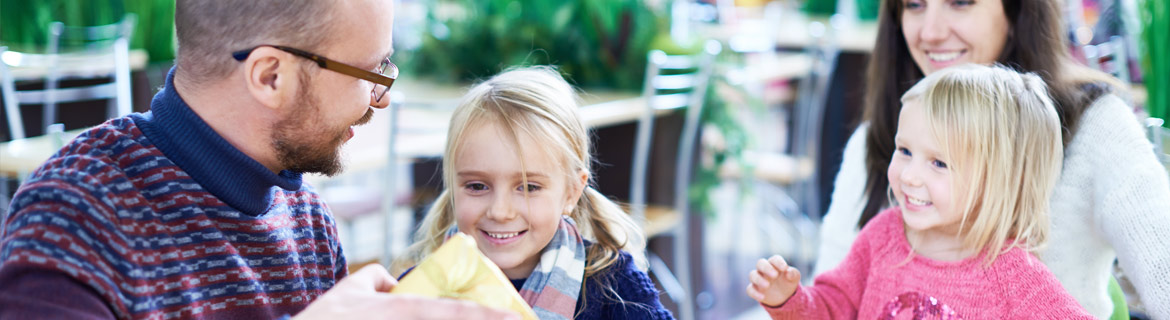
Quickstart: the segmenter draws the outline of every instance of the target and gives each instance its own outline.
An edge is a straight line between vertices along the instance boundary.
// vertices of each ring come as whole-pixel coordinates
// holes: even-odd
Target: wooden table
[[[63,53],[58,56],[58,71],[61,79],[84,78],[91,78],[101,76],[107,76],[113,73],[113,51],[97,53]],[[7,51],[0,58],[0,63],[5,63],[9,65],[11,74],[15,81],[44,80],[48,73],[48,58],[44,54]],[[128,54],[129,66],[131,70],[140,70],[144,69],[149,59],[148,53],[142,49],[131,49]]]
[[[66,143],[87,129],[80,129],[65,132],[59,137],[48,135],[37,136],[0,143],[0,178],[21,178],[37,168],[46,160]]]
[[[396,150],[398,155],[403,158],[433,157],[441,155],[445,144],[447,127],[450,115],[466,87],[443,85],[427,82],[403,82],[394,88],[405,95],[405,105],[400,111],[398,122],[399,128]],[[378,110],[369,124],[355,128],[355,137],[343,147],[348,170],[356,171],[372,169],[385,165],[388,155],[390,113],[386,110]],[[599,91],[582,95],[581,115],[587,126],[598,127],[635,121],[645,108],[645,102],[637,93]],[[54,142],[50,136],[40,136],[0,143],[0,176],[18,178],[34,170],[59,149],[63,143]],[[67,142],[86,129],[65,132],[61,137]],[[319,183],[328,179],[319,175],[310,175],[306,179]]]

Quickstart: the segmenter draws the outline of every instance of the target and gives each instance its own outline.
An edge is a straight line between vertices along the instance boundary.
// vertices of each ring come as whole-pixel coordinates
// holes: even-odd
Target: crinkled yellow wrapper
[[[474,239],[461,232],[450,238],[437,250],[428,256],[392,289],[392,293],[412,294],[420,296],[470,300],[485,306],[513,311],[519,314],[526,320],[538,320],[534,313],[500,269],[479,251]]]

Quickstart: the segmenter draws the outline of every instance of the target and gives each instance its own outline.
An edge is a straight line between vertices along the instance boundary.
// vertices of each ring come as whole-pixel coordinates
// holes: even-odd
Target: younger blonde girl
[[[554,70],[546,66],[507,71],[475,86],[463,99],[451,118],[443,165],[443,180],[446,187],[422,222],[416,241],[405,256],[395,263],[397,270],[413,266],[457,231],[474,237],[480,250],[504,272],[541,319],[664,319],[672,317],[658,300],[658,293],[646,274],[636,267],[635,258],[643,255],[644,237],[636,223],[616,204],[589,186],[591,171],[590,137],[580,118],[574,89]]]
[[[895,141],[896,151],[887,171],[894,208],[883,211],[863,228],[842,265],[816,278],[814,286],[799,286],[800,273],[778,256],[759,261],[749,277],[748,295],[760,302],[775,319],[893,319],[897,318],[988,319],[1092,319],[1033,253],[1047,240],[1049,197],[1061,169],[1062,149],[1060,122],[1042,80],[1034,74],[1021,74],[1000,66],[967,65],[944,69],[929,75],[904,94]]]

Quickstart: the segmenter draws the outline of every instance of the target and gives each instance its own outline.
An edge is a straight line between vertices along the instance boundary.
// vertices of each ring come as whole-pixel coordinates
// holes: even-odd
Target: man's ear
[[[291,54],[270,47],[262,46],[253,50],[244,62],[246,81],[245,85],[252,96],[263,105],[268,108],[276,110],[286,105],[296,96],[296,92],[306,88],[298,88],[299,84],[298,78],[299,66],[293,62],[296,57]]]

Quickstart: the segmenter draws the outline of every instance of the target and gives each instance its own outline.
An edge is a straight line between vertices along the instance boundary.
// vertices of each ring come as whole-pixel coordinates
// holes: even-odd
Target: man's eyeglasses
[[[262,45],[248,49],[239,51],[232,53],[233,58],[238,61],[243,61],[249,56],[252,51],[261,46],[266,46],[271,47],[314,61],[319,67],[361,79],[369,81],[375,84],[371,94],[375,101],[379,102],[389,90],[398,75],[398,67],[387,58],[384,59],[374,72],[369,71],[340,62],[326,58],[322,56],[298,49],[284,46],[274,45]]]

